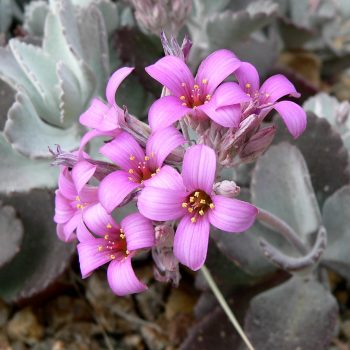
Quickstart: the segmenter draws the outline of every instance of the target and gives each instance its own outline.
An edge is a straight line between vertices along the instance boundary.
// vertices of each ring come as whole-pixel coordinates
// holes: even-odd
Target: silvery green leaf
[[[109,76],[109,58],[108,37],[102,15],[96,6],[90,5],[89,7],[83,8],[78,12],[77,17],[81,45],[83,46],[84,60],[94,73],[97,78],[97,87],[96,85],[97,92],[100,96],[104,96],[106,83]]]
[[[338,307],[337,302],[330,292],[325,289],[321,284],[311,279],[305,279],[295,276],[280,286],[273,288],[254,297],[252,300],[246,317],[244,330],[255,348],[261,350],[294,350],[298,349],[309,350],[327,350],[336,330],[338,315]]]
[[[16,152],[6,140],[3,134],[0,132],[0,152],[1,156],[0,179],[0,193],[27,192],[34,188],[53,188],[57,186],[58,168],[50,166],[49,160],[31,160]]]
[[[94,4],[97,6],[101,13],[103,17],[106,28],[108,34],[110,34],[120,26],[120,19],[119,15],[122,11],[123,10],[122,6],[120,2],[116,3],[116,4],[108,0],[94,0]]]
[[[328,246],[324,255],[323,260],[325,264],[339,273],[349,280],[350,280],[350,256],[349,252],[350,238],[350,186],[344,186],[326,200],[323,209],[323,221],[328,233]]]
[[[251,33],[260,29],[271,22],[277,14],[278,6],[270,1],[265,1],[259,4],[255,3],[249,5],[246,10],[235,12],[229,10],[224,12],[215,14],[209,18],[207,25],[207,31],[210,42],[210,46],[214,48],[229,47],[234,43],[236,43],[249,37]]]
[[[63,149],[70,150],[78,148],[80,140],[79,125],[75,124],[68,129],[63,129],[52,126],[40,119],[31,101],[25,93],[19,92],[16,97],[16,101],[10,109],[8,113],[8,119],[5,125],[4,134],[15,150],[24,155],[30,158],[52,157],[48,149],[49,146],[53,148],[55,144],[59,144]]]
[[[254,204],[270,212],[283,220],[295,230],[306,243],[307,240],[306,236],[316,231],[319,227],[321,223],[321,217],[318,205],[311,182],[309,172],[303,156],[297,148],[287,143],[281,143],[271,147],[257,162],[253,174],[251,188],[252,196],[252,200]]]
[[[0,201],[0,268],[7,263],[19,252],[22,239],[23,239],[23,226],[20,219],[17,218],[14,208],[8,205],[3,206]]]
[[[83,101],[81,99],[80,92],[79,83],[76,78],[72,71],[61,60],[56,66],[59,83],[59,88],[60,92],[59,96],[60,104],[59,103],[60,111],[60,118],[62,126],[67,127],[71,126],[78,121],[78,118],[81,113],[83,109],[84,105]]]
[[[24,22],[24,26],[25,30],[29,32],[32,35],[42,37],[44,32],[44,26],[46,17],[49,10],[49,7],[46,1],[42,0],[36,0],[38,1],[33,1],[28,4],[25,8]]]
[[[57,97],[59,92],[58,89],[58,79],[56,75],[55,63],[51,57],[40,48],[32,45],[23,43],[16,39],[11,39],[9,45],[15,57],[21,68],[33,84],[45,103],[46,112],[40,116],[49,123],[60,126],[58,101]]]

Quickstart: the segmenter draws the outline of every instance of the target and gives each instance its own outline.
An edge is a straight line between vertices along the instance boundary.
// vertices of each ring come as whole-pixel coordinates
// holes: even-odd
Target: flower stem
[[[284,221],[278,217],[271,213],[263,209],[259,208],[259,213],[257,217],[258,220],[266,224],[275,231],[279,233],[299,250],[299,252],[303,255],[307,254],[308,250],[307,246],[304,243],[299,237],[297,233]]]
[[[249,350],[254,350],[253,346],[252,345],[239,324],[233,313],[221,292],[220,291],[207,267],[204,264],[202,268],[201,267],[201,272],[202,272],[213,293],[224,311],[232,324],[241,337],[245,343]]]

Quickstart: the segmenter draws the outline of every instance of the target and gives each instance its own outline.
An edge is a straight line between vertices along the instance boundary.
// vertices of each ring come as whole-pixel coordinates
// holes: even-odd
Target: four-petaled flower
[[[140,213],[152,220],[161,221],[181,219],[176,231],[174,243],[174,254],[180,262],[193,270],[197,270],[203,265],[207,253],[210,224],[224,231],[231,232],[241,232],[246,230],[254,223],[258,210],[254,206],[246,202],[217,195],[213,191],[216,168],[216,156],[212,149],[204,145],[196,145],[189,148],[185,153],[181,176],[175,169],[164,165],[162,173],[143,189],[138,199],[138,206]]]
[[[227,77],[238,69],[241,63],[237,57],[229,50],[218,50],[211,54],[200,64],[195,79],[188,67],[180,58],[173,56],[166,56],[154,64],[145,68],[147,73],[163,85],[170,91],[171,95],[163,97],[154,102],[149,111],[149,123],[152,130],[158,130],[169,126],[186,115],[190,115],[199,120],[205,119],[208,117],[223,126],[228,127],[234,126],[230,112],[237,114],[237,109],[230,106],[249,101],[251,99],[234,83],[224,83],[220,85]]]
[[[146,145],[146,150],[144,151],[134,138],[126,132],[121,132],[115,139],[103,146],[100,150],[101,153],[110,159],[121,168],[105,177],[99,187],[99,200],[109,213],[116,207],[134,190],[153,180],[156,174],[160,172],[164,161],[171,152],[185,141],[181,133],[173,127],[169,127],[152,134],[149,138]]]
[[[120,296],[144,291],[147,287],[136,276],[131,264],[131,259],[139,250],[152,247],[155,243],[154,229],[151,221],[147,219],[138,213],[131,214],[125,217],[119,226],[100,204],[96,205],[87,209],[84,214],[84,221],[86,225],[97,237],[91,235],[80,242],[77,246],[82,277],[86,278],[97,268],[105,264],[110,262],[107,271],[107,276],[109,284],[113,292]]]
[[[245,106],[246,110],[243,110],[244,115],[256,114],[261,121],[273,108],[279,113],[291,134],[295,138],[299,137],[301,133],[305,130],[307,122],[306,114],[302,107],[291,101],[281,101],[277,102],[280,98],[289,95],[296,97],[300,97],[294,86],[285,76],[278,74],[270,77],[260,86],[259,74],[258,73],[254,66],[246,62],[242,62],[240,67],[236,70],[235,74],[239,82],[239,84],[248,96],[252,98],[251,102]]]

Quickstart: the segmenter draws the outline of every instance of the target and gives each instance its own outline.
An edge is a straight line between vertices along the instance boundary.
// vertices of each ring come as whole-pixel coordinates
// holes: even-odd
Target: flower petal
[[[147,289],[147,286],[139,281],[139,280],[136,276],[131,264],[131,258],[128,258],[120,260],[114,260],[109,264],[107,272],[107,276],[109,284],[112,290],[116,295],[120,296],[124,296],[129,294],[138,293],[143,291]]]
[[[94,270],[110,261],[111,259],[109,255],[103,250],[99,251],[99,246],[103,246],[106,241],[102,238],[93,238],[80,243],[77,246],[77,247],[82,278],[88,277]]]
[[[249,102],[251,99],[237,83],[232,82],[224,83],[217,88],[212,98],[215,102],[217,108],[220,107],[234,105]]]
[[[272,103],[276,101],[280,98],[286,95],[290,95],[294,97],[300,97],[300,94],[296,90],[293,84],[284,76],[280,74],[272,76],[266,80],[263,84],[260,89],[260,95],[268,95],[267,101]]]
[[[212,196],[212,201],[215,206],[213,209],[209,210],[208,215],[210,223],[214,226],[222,230],[229,232],[241,232],[245,231],[252,226],[255,220],[258,213],[257,208],[250,203],[235,199],[225,197],[220,195],[215,195],[217,196]]]
[[[210,228],[210,225],[208,219],[204,217],[199,219],[194,223],[191,222],[191,218],[188,214],[181,219],[176,231],[174,241],[174,256],[183,264],[195,271],[201,268],[205,261],[207,253]]]
[[[203,90],[202,94],[212,94],[219,84],[227,78],[231,74],[240,67],[241,61],[230,51],[225,49],[221,49],[214,52],[205,58],[200,65],[196,77],[196,82]]]
[[[58,184],[59,190],[62,195],[68,199],[73,200],[74,200],[77,195],[77,191],[73,182],[71,174],[68,169],[67,167],[61,167],[60,173],[59,175]]]
[[[259,87],[260,83],[259,75],[255,67],[251,64],[247,62],[242,62],[239,68],[234,73],[238,81],[240,86],[245,92],[250,94],[252,95],[257,92],[259,91]]]
[[[95,173],[97,166],[92,164],[88,161],[82,160],[77,163],[73,168],[71,173],[74,184],[78,192],[78,194]]]
[[[83,213],[83,218],[86,225],[94,234],[102,236],[106,234],[110,229],[114,232],[119,231],[120,228],[111,215],[109,215],[102,205],[98,203],[94,205],[87,208]]]
[[[213,185],[215,177],[216,167],[216,156],[214,152],[210,147],[203,145],[196,145],[187,149],[184,158],[183,163],[182,174],[183,180],[187,190],[190,191],[198,190],[199,189],[204,191],[209,194],[212,192]]]
[[[63,196],[59,190],[56,190],[55,195],[55,212],[54,221],[59,224],[61,223],[65,223],[71,219],[74,214],[76,210],[72,207],[69,200]]]
[[[152,220],[161,221],[174,220],[182,216],[186,213],[186,209],[182,208],[182,204],[186,197],[186,193],[171,189],[160,188],[152,187],[145,187],[141,192],[138,198],[138,208],[141,214],[148,218]]]
[[[170,166],[166,165],[161,168],[160,172],[153,177],[145,181],[144,184],[147,188],[147,186],[174,190],[185,193],[186,189],[183,183],[183,180],[180,174],[173,168]]]
[[[125,132],[121,132],[117,137],[100,148],[100,152],[120,167],[126,171],[127,171],[131,168],[135,169],[139,161],[144,161],[145,154],[142,148],[137,142],[129,133]]]
[[[76,231],[76,235],[79,241],[82,242],[95,238],[87,228],[84,223],[82,217],[80,221],[78,224]]]
[[[152,247],[155,243],[155,235],[153,226],[151,221],[138,213],[133,213],[124,218],[121,222],[121,226],[124,232],[127,243],[127,250],[132,251],[139,249],[147,248]]]
[[[161,130],[170,126],[174,123],[179,120],[188,113],[192,112],[192,109],[182,105],[182,103],[180,99],[174,96],[165,96],[155,101],[151,106],[149,110],[149,114],[148,118],[150,126],[153,131]]]
[[[98,193],[101,204],[106,209],[108,213],[112,212],[125,198],[125,197],[140,185],[140,184],[133,182],[128,179],[129,174],[123,171],[115,171],[104,178],[100,184]]]
[[[192,74],[190,70],[183,60],[177,57],[173,56],[165,56],[159,60],[154,64],[145,68],[146,71],[149,75],[171,91],[172,94],[178,97],[185,95],[186,97],[190,97],[191,90],[194,85],[194,79]]]
[[[185,140],[183,136],[176,128],[172,127],[168,127],[166,128],[152,133],[147,142],[146,147],[146,153],[150,158],[150,164],[156,168],[161,167],[163,163],[166,158],[174,149],[183,144]]]
[[[63,231],[64,237],[71,237],[74,232],[77,228],[81,219],[81,211],[79,211],[75,213],[75,214],[69,221],[64,224],[63,225],[62,229]]]
[[[295,138],[299,137],[304,131],[306,127],[307,123],[307,117],[306,113],[302,107],[293,102],[289,101],[283,101],[276,103],[273,107],[280,115],[287,127],[289,131],[292,135]]]
[[[56,228],[56,232],[59,239],[65,242],[69,242],[73,241],[76,237],[75,233],[74,232],[70,232],[67,236],[64,230],[64,224],[57,224]]]
[[[86,207],[87,204],[93,204],[97,202],[98,202],[98,187],[86,186],[84,187],[83,187],[79,194],[80,199]]]
[[[94,129],[93,129],[84,134],[80,142],[79,151],[80,155],[87,142],[88,144],[93,138],[103,136],[107,136],[116,137],[121,131],[120,129],[116,129],[111,131],[102,131]]]
[[[118,107],[115,101],[115,95],[117,90],[122,81],[135,69],[131,67],[123,67],[114,72],[110,78],[107,85],[106,90],[106,96],[108,103],[112,106]]]

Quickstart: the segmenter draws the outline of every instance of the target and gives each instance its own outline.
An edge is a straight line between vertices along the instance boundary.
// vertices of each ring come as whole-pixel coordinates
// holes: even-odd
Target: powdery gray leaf
[[[29,98],[24,92],[19,92],[16,97],[16,101],[9,110],[7,121],[5,125],[4,134],[7,139],[15,150],[24,155],[30,158],[40,158],[47,157],[51,158],[51,154],[48,149],[48,147],[54,148],[54,144],[59,144],[63,149],[70,150],[78,149],[81,136],[79,130],[79,126],[76,124],[67,129],[58,128],[50,125],[41,120]]]
[[[0,269],[0,296],[7,301],[16,301],[29,298],[45,290],[48,286],[52,284],[70,263],[70,259],[74,250],[74,244],[69,244],[59,241],[55,232],[55,224],[52,219],[54,214],[54,199],[52,193],[42,190],[35,190],[27,194],[14,194],[9,197],[2,198],[3,202],[16,208],[16,210],[23,223],[25,232],[20,252],[14,258],[10,263]]]
[[[257,162],[253,174],[251,187],[253,203],[258,206],[270,212],[283,220],[293,228],[301,237],[304,241],[308,240],[306,236],[316,231],[321,224],[321,217],[317,201],[312,186],[307,166],[303,157],[299,150],[294,146],[287,143],[282,143],[272,146]]]
[[[42,0],[36,0],[38,1],[33,1],[28,4],[25,8],[24,21],[23,25],[25,30],[29,32],[32,35],[41,37],[42,35],[43,37],[45,20],[49,10],[49,7],[46,1]]]
[[[350,256],[349,252],[350,242],[350,186],[348,185],[339,189],[325,201],[323,209],[323,222],[328,231],[329,243],[323,258],[323,262],[328,266],[336,271],[349,280],[350,280]]]
[[[49,160],[31,160],[16,152],[6,140],[2,132],[0,134],[0,152],[1,156],[0,177],[0,194],[16,192],[27,192],[34,188],[53,188],[57,186],[58,170],[56,167],[51,167]]]
[[[9,206],[2,206],[0,202],[0,268],[7,263],[19,252],[23,236],[23,226],[20,220],[16,217],[16,213],[13,207]]]
[[[298,349],[309,350],[326,350],[336,330],[338,314],[338,307],[335,299],[330,292],[325,289],[321,284],[311,279],[305,279],[295,276],[285,283],[258,295],[252,299],[246,318],[244,329],[256,349],[263,350],[294,350]]]

